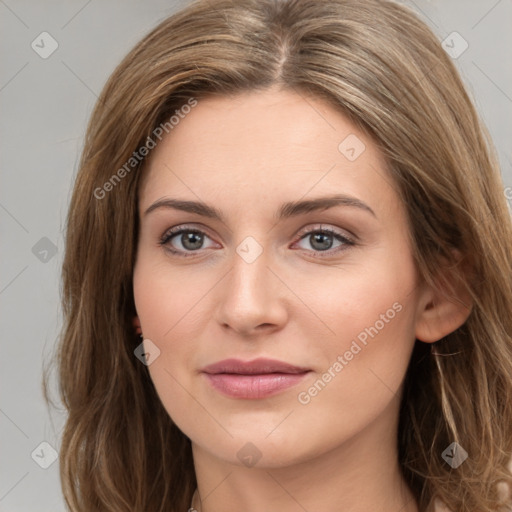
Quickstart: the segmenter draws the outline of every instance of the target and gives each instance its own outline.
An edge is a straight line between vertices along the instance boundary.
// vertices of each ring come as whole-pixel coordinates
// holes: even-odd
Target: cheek
[[[192,282],[189,273],[171,268],[168,262],[146,257],[142,253],[133,272],[133,287],[136,310],[141,322],[144,338],[149,340],[159,348],[159,356],[147,367],[157,392],[164,406],[173,420],[182,416],[190,405],[191,397],[185,390],[190,389],[190,377],[197,369],[194,365],[198,350],[195,340],[201,339],[200,333],[204,331],[204,324],[209,318],[205,297],[214,284],[208,277],[208,271],[195,273]]]
[[[313,299],[308,304],[329,329],[329,333],[322,337],[322,343],[318,344],[318,337],[314,335],[314,320],[310,320],[310,328],[306,339],[309,343],[308,351],[313,354],[320,352],[328,384],[324,387],[331,389],[323,399],[337,399],[335,395],[344,395],[348,392],[353,398],[359,389],[359,399],[371,401],[376,397],[374,388],[381,388],[384,394],[397,391],[406,371],[415,340],[416,292],[417,275],[415,266],[407,246],[403,243],[394,245],[393,250],[381,251],[373,257],[365,260],[364,266],[352,265],[339,270],[337,274],[330,274],[327,286],[319,292],[319,280],[303,280],[302,289],[306,295]]]
[[[164,258],[146,257],[142,254],[134,270],[133,282],[135,305],[142,325],[144,336],[167,343],[176,337],[178,333],[189,332],[198,327],[198,322],[207,317],[204,313],[204,304],[203,300],[214,283],[206,268],[205,272],[198,271],[193,272],[193,280],[190,272],[184,271],[178,267],[174,268]]]
[[[414,342],[414,309],[404,296],[389,290],[381,291],[376,298],[376,290],[364,300],[363,288],[359,288],[360,296],[352,301],[347,301],[344,308],[333,312],[330,325],[336,333],[323,341],[321,351],[324,365],[312,379],[296,390],[296,402],[299,408],[296,412],[296,427],[299,432],[320,431],[317,449],[323,450],[343,439],[349,439],[380,418],[388,417],[391,425],[399,404],[400,388],[408,366]],[[316,342],[316,354],[320,350]]]

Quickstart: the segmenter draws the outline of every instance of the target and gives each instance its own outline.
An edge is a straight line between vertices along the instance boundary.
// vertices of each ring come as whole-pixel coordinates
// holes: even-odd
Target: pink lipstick
[[[245,362],[238,359],[227,359],[207,366],[201,370],[211,385],[220,392],[231,397],[246,399],[259,399],[269,397],[285,390],[299,383],[311,370],[308,368],[296,366],[281,361],[263,358],[259,358],[252,361]]]

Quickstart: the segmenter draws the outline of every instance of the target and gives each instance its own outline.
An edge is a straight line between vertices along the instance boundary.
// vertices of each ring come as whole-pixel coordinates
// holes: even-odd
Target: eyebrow
[[[297,216],[315,211],[320,211],[332,208],[338,206],[344,206],[358,208],[369,213],[377,218],[376,214],[367,204],[352,196],[337,194],[339,195],[326,196],[308,200],[302,200],[283,203],[276,214],[277,219],[281,220]],[[145,216],[154,211],[161,208],[178,210],[199,215],[225,223],[224,217],[221,211],[212,206],[200,201],[181,200],[170,198],[161,198],[148,207],[144,213]]]

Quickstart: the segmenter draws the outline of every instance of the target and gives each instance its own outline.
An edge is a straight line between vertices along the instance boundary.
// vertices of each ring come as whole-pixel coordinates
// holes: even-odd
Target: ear
[[[472,309],[472,299],[466,285],[467,274],[465,275],[464,268],[460,263],[461,259],[460,254],[454,251],[456,260],[455,264],[450,266],[446,265],[440,270],[433,286],[425,283],[419,299],[416,323],[416,339],[428,343],[433,343],[453,332],[465,323]]]
[[[137,334],[141,334],[142,332],[140,320],[138,316],[134,316],[132,320],[132,323],[135,329]]]

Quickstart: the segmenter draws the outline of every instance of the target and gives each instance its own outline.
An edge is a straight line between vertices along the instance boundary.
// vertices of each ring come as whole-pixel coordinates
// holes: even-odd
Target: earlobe
[[[142,332],[140,320],[138,316],[134,316],[132,319],[132,323],[135,329],[137,334],[141,334]]]
[[[470,315],[472,308],[472,299],[463,279],[460,274],[452,269],[447,269],[444,275],[439,277],[436,288],[427,285],[420,303],[416,325],[416,338],[422,342],[431,343],[438,341],[463,325]]]

